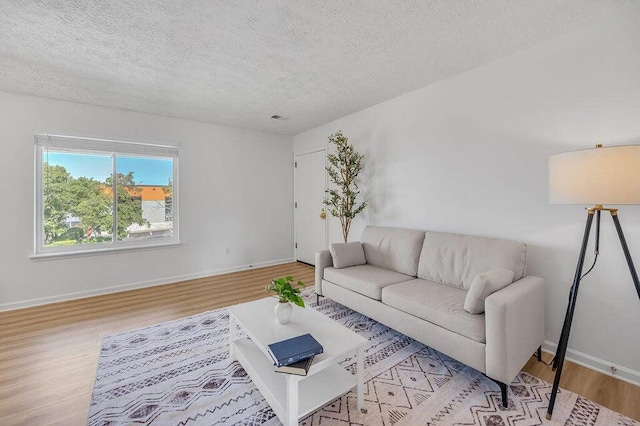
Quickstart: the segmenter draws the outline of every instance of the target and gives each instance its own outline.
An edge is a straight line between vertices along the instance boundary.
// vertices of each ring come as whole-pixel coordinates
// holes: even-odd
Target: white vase
[[[281,302],[279,301],[276,305],[274,311],[277,319],[280,324],[287,324],[290,320],[292,313],[293,308],[290,302]]]

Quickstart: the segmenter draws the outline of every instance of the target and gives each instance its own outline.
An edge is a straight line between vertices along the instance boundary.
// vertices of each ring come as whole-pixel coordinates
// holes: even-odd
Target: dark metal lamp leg
[[[556,371],[548,408],[546,418],[551,419],[561,376],[569,338],[572,319],[574,314],[578,291],[584,263],[591,225],[594,217],[595,209],[589,209],[583,237],[582,245],[574,278],[570,293],[569,303],[566,314],[560,339],[557,350],[555,363]]]
[[[599,249],[599,222],[601,210],[608,210],[612,216],[616,229],[639,299],[640,299],[640,282],[631,256],[618,218],[617,209],[603,209],[601,205],[588,210],[589,213],[585,230],[582,247],[574,280],[570,294],[569,303],[556,355],[554,359],[553,366],[556,372],[546,418],[550,420],[552,415],[567,348],[572,320],[584,261],[584,257],[589,235],[590,227],[594,212],[598,214],[598,220],[596,226],[596,254]]]
[[[617,211],[610,211],[611,215],[614,222],[619,239],[630,271],[639,299],[640,299],[640,284],[633,261],[630,254],[620,223],[618,217]]]

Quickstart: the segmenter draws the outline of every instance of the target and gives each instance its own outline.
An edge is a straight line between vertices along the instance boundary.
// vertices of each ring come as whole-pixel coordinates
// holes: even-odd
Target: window
[[[178,151],[176,147],[54,135],[37,134],[35,138],[36,160],[36,206],[35,255],[50,255],[173,244],[178,243],[177,181]]]

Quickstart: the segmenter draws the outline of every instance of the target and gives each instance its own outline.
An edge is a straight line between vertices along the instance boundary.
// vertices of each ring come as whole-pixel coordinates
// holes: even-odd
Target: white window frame
[[[34,248],[31,258],[51,258],[104,253],[172,246],[180,244],[179,233],[179,216],[178,147],[174,146],[121,141],[71,136],[44,134],[35,134],[34,140],[35,158],[35,189]],[[173,189],[172,198],[173,220],[173,237],[161,237],[137,240],[115,241],[96,244],[81,244],[68,246],[44,247],[44,202],[43,165],[44,153],[49,149],[53,149],[57,152],[68,152],[90,154],[106,154],[116,156],[112,162],[113,166],[113,175],[117,176],[117,155],[134,155],[151,158],[173,158]],[[114,204],[114,219],[117,220],[117,204]],[[114,190],[114,203],[117,203],[115,194]]]

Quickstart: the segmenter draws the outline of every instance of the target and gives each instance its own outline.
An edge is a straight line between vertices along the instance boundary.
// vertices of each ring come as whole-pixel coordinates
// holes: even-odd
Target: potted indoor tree
[[[363,155],[359,154],[340,130],[329,137],[329,143],[335,145],[336,154],[327,154],[328,165],[326,169],[334,187],[326,190],[327,195],[323,202],[332,216],[339,218],[345,243],[347,242],[352,220],[358,214],[367,206],[366,200],[358,203],[357,199],[360,192],[358,188],[357,177],[362,168]]]
[[[284,324],[288,323],[290,320],[292,312],[292,308],[291,303],[304,308],[305,304],[300,294],[305,285],[301,280],[296,282],[293,276],[287,276],[280,278],[274,279],[269,286],[266,287],[266,291],[275,293],[279,297],[279,302],[275,308],[275,314],[279,323]]]

